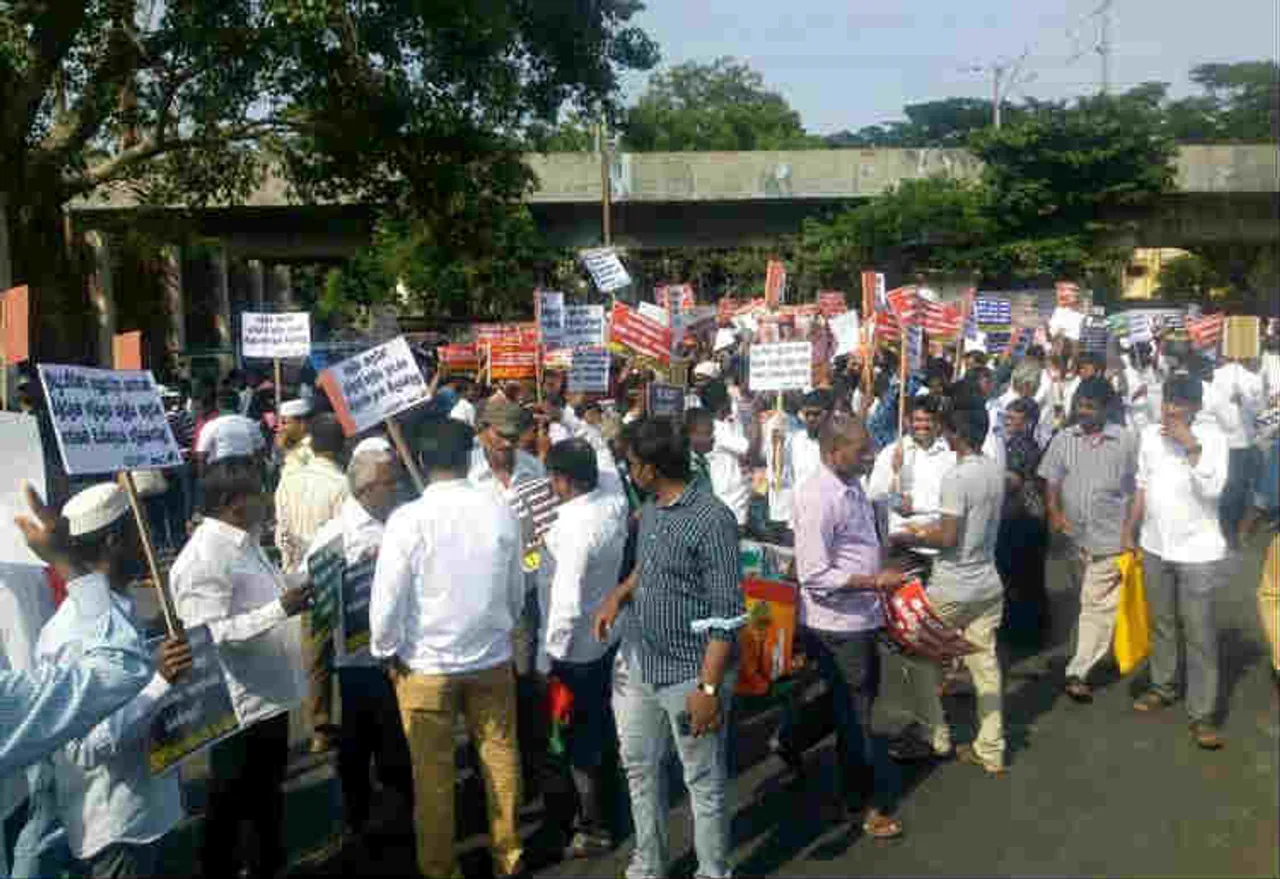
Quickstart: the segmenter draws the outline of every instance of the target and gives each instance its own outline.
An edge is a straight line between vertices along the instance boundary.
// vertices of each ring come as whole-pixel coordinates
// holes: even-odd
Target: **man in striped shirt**
[[[626,874],[631,879],[666,876],[669,863],[666,804],[661,801],[663,762],[674,737],[693,807],[697,876],[730,877],[730,810],[726,801],[726,723],[735,681],[733,664],[736,630],[745,620],[740,581],[737,522],[732,512],[712,495],[703,480],[690,480],[688,442],[673,419],[650,417],[629,427],[626,440],[629,471],[638,486],[653,496],[641,510],[636,570],[601,603],[595,622],[596,636],[603,640],[618,620],[622,643],[615,667],[613,698],[622,759],[626,770],[636,836],[635,850]]]

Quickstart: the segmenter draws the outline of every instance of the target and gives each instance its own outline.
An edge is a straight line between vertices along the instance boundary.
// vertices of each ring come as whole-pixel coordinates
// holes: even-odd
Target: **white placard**
[[[538,315],[543,344],[548,347],[560,347],[563,343],[565,316],[565,297],[563,292],[547,291],[539,291],[535,294],[538,298]]]
[[[38,368],[66,472],[71,475],[116,473],[123,470],[161,469],[182,465],[182,456],[166,418],[155,379],[150,371],[117,371],[66,365],[40,364]]]
[[[311,352],[310,315],[306,312],[278,313],[261,313],[243,312],[241,316],[241,355],[246,358],[263,358],[267,359],[308,357]]]
[[[1070,340],[1076,341],[1080,340],[1084,318],[1084,313],[1061,307],[1057,307],[1053,313],[1049,325],[1050,333],[1055,335],[1060,333]]]
[[[607,393],[609,389],[610,367],[610,356],[608,350],[602,347],[575,348],[572,357],[572,361],[568,376],[568,393]]]
[[[564,327],[561,339],[562,346],[572,348],[604,345],[606,340],[605,309],[604,305],[567,305],[564,310]]]
[[[427,394],[427,386],[405,339],[397,338],[334,365],[322,373],[319,383],[327,392],[347,436],[359,433],[421,402]]]
[[[643,301],[638,304],[638,310],[640,314],[655,322],[660,324],[665,327],[670,327],[671,323],[670,314],[668,310],[660,307],[655,304]]]
[[[30,483],[42,499],[48,500],[45,485],[45,467],[37,422],[33,416],[17,413],[0,412],[0,564],[44,565],[27,547],[25,539],[14,523],[15,515],[30,515],[21,487],[24,481]]]
[[[753,345],[750,350],[749,387],[752,392],[806,390],[811,387],[812,363],[812,343],[807,342],[789,342]]]
[[[612,248],[598,248],[583,251],[578,255],[593,279],[598,289],[604,292],[610,292],[630,285],[633,281]]]
[[[855,352],[859,346],[859,322],[857,313],[853,311],[847,311],[828,320],[828,326],[835,341],[833,356],[837,357]]]

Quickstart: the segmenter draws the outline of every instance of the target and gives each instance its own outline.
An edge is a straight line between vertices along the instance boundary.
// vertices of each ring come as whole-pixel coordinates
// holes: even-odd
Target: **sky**
[[[902,105],[953,96],[990,97],[993,65],[1019,66],[1013,99],[1025,95],[1043,99],[1070,97],[1096,90],[1101,79],[1097,9],[1103,0],[826,0],[645,0],[648,7],[633,20],[658,42],[663,56],[658,69],[686,61],[708,61],[727,54],[746,61],[798,110],[807,129],[820,135],[900,118]],[[1203,62],[1274,59],[1280,54],[1280,2],[1267,0],[1112,0],[1110,17],[1112,46],[1111,81],[1117,91],[1147,80],[1169,82],[1175,95],[1196,91],[1186,76],[1191,67]],[[624,93],[632,100],[643,91],[647,73],[627,76]]]

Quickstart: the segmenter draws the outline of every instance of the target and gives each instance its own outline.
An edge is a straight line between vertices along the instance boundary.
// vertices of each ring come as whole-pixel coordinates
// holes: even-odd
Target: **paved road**
[[[740,876],[949,875],[1084,875],[1247,876],[1280,874],[1280,706],[1270,683],[1254,598],[1261,553],[1253,548],[1219,596],[1219,618],[1226,657],[1227,749],[1203,753],[1190,742],[1181,705],[1155,717],[1134,715],[1129,704],[1142,676],[1103,684],[1093,705],[1080,706],[1061,696],[1059,687],[1074,604],[1056,575],[1049,582],[1058,628],[1051,648],[1033,656],[1010,656],[1006,665],[1006,720],[1011,770],[1005,779],[991,779],[976,768],[951,762],[907,772],[900,814],[906,827],[906,838],[886,843],[860,838],[851,825],[833,820],[822,802],[832,793],[833,739],[829,736],[808,749],[806,776],[794,780],[763,748],[775,718],[768,712],[744,723],[739,732],[739,775],[734,783],[734,840]],[[298,875],[403,874],[412,864],[405,834],[393,830],[368,844],[337,852],[331,843],[338,798],[330,767],[321,765],[295,777],[290,798],[289,833]],[[488,876],[481,805],[468,793],[463,866],[468,877]],[[621,876],[630,841],[609,858],[544,866],[538,876]],[[680,800],[672,812],[673,876],[693,872],[688,804]],[[959,697],[947,703],[962,742],[972,735],[972,700]],[[878,723],[892,728],[892,693],[885,693]],[[886,690],[894,689],[894,674],[886,674]]]

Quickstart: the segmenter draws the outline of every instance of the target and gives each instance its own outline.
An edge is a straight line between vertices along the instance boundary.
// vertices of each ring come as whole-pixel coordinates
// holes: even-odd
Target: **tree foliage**
[[[737,60],[725,57],[708,64],[688,62],[654,75],[644,93],[626,114],[623,126],[625,148],[635,151],[771,150],[804,148],[817,145],[816,140],[805,133],[800,117],[783,96],[767,88],[761,75]]]

